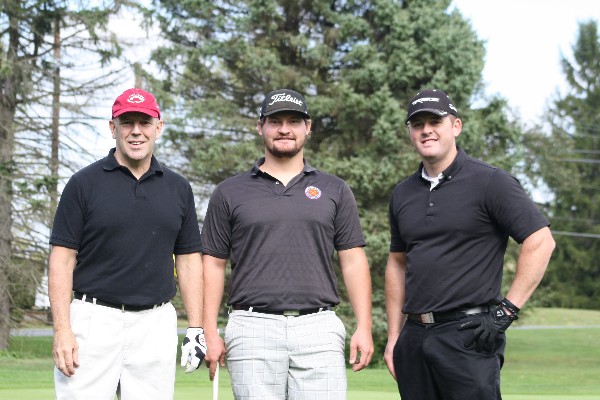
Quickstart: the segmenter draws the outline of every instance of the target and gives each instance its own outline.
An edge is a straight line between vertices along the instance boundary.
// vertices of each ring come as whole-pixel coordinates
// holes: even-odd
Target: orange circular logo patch
[[[305,195],[310,199],[316,199],[320,198],[322,193],[321,190],[314,186],[310,186],[305,189]]]

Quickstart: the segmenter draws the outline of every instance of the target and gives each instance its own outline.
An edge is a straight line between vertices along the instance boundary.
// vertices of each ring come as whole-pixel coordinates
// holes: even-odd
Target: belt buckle
[[[427,312],[429,313],[421,314],[420,313],[420,317],[421,323],[426,323],[426,324],[430,323],[434,323],[435,321],[433,316],[433,312]]]
[[[286,316],[299,316],[300,314],[300,310],[285,310],[284,312],[283,310],[283,315]]]
[[[478,307],[474,307],[464,310],[464,312],[465,316],[475,314],[484,313],[489,311],[486,307],[482,306],[476,306]]]

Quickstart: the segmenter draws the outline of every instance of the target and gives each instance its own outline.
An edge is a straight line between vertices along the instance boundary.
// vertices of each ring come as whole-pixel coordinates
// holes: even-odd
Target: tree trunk
[[[53,223],[53,219],[58,202],[59,157],[59,146],[60,140],[59,133],[61,77],[60,73],[61,63],[61,39],[60,28],[61,20],[58,13],[54,18],[54,24],[53,28],[54,38],[54,47],[53,51],[55,66],[53,74],[53,90],[52,113],[51,147],[50,170],[51,180],[48,187],[50,206],[50,211],[48,216],[47,226],[52,227]],[[46,292],[41,294],[47,298],[48,294],[48,285],[39,285],[39,290]],[[52,324],[52,312],[49,307],[47,317],[47,322]],[[46,266],[45,273],[45,281],[47,284],[48,269]]]
[[[0,85],[1,90],[0,95],[0,350],[7,350],[10,331],[11,301],[8,282],[10,278],[9,273],[12,260],[12,237],[11,233],[12,221],[12,179],[14,167],[13,157],[14,151],[14,132],[13,123],[16,107],[16,96],[20,78],[20,73],[17,63],[18,31],[18,22],[12,13],[6,13],[9,17],[9,41],[5,59],[6,64],[2,69],[7,72],[1,78]],[[18,3],[15,7],[19,7]]]

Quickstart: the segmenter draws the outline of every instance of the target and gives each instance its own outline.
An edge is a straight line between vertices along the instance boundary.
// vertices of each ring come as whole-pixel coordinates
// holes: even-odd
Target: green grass
[[[11,336],[9,340],[9,352],[4,354],[0,352],[0,361],[3,357],[12,357],[20,359],[29,359],[52,358],[52,345],[53,339],[51,336],[45,337],[15,336]]]
[[[53,398],[53,360],[48,358],[28,359],[21,359],[10,357],[1,357],[0,362],[0,399],[34,400]],[[369,393],[369,400],[387,399],[397,394],[395,383],[387,371],[382,369],[369,369],[356,373],[348,370],[349,386],[348,400],[366,399],[365,394]],[[207,368],[203,367],[191,374],[185,374],[182,369],[178,367],[176,377],[175,400],[212,399],[212,382],[209,381]],[[226,369],[221,369],[219,384],[219,399],[233,400],[229,376]]]
[[[3,395],[3,391],[7,389],[13,389],[17,390],[28,389],[42,389],[53,388],[53,362],[51,358],[29,359],[18,359],[4,357],[0,359],[0,398],[5,399],[12,399]]]
[[[600,399],[600,328],[585,328],[579,329],[565,328],[563,329],[538,329],[524,330],[514,329],[508,331],[508,342],[505,356],[506,360],[502,373],[503,393],[528,394],[596,394]]]
[[[509,329],[505,363],[502,373],[502,390],[504,400],[589,400],[600,399],[600,312],[583,310],[535,309],[519,320],[521,328],[530,325],[563,326],[555,329]],[[47,337],[11,337],[9,351],[0,355],[0,399],[34,400],[54,398],[53,387],[53,363],[51,357],[52,338]],[[348,369],[348,400],[367,399],[372,400],[399,399],[395,383],[385,368],[369,368],[356,374]],[[185,374],[179,366],[176,377],[175,400],[212,399],[212,386],[205,367],[191,374]],[[233,400],[227,369],[221,369],[219,399]],[[582,325],[593,325],[588,328],[574,328]]]
[[[574,326],[593,326],[600,327],[600,311],[590,310],[579,310],[560,308],[534,308],[525,310],[524,314],[514,324],[514,326],[559,326],[563,327]]]

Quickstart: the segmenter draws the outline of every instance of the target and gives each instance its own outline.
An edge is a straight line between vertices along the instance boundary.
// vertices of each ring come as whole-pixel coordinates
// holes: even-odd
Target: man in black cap
[[[398,184],[394,189],[389,208],[391,231],[390,251],[386,269],[386,308],[388,320],[388,339],[384,359],[392,376],[396,379],[402,400],[427,400],[500,399],[500,369],[504,360],[505,331],[514,320],[543,277],[555,244],[549,229],[549,221],[537,208],[516,179],[506,172],[468,156],[455,142],[463,127],[456,107],[444,92],[438,89],[428,89],[417,94],[410,102],[406,121],[410,138],[422,160],[417,172]],[[513,282],[504,298],[501,293],[503,260],[509,236],[522,245]]]
[[[267,94],[261,106],[257,130],[265,145],[265,156],[257,161],[250,170],[221,182],[211,196],[202,232],[202,244],[205,284],[204,324],[208,349],[206,360],[212,381],[218,363],[223,364],[226,353],[235,399],[322,399],[346,399],[346,371],[344,357],[345,327],[334,311],[340,300],[336,288],[336,276],[332,262],[333,251],[337,250],[342,274],[357,321],[357,328],[350,342],[350,363],[356,372],[369,364],[373,351],[371,305],[371,283],[368,263],[363,249],[365,245],[354,197],[346,183],[339,178],[312,168],[303,158],[303,148],[310,135],[311,122],[304,96],[294,91],[282,88]],[[217,333],[217,318],[224,288],[224,278],[227,259],[231,260],[228,300],[230,310],[224,343]]]

